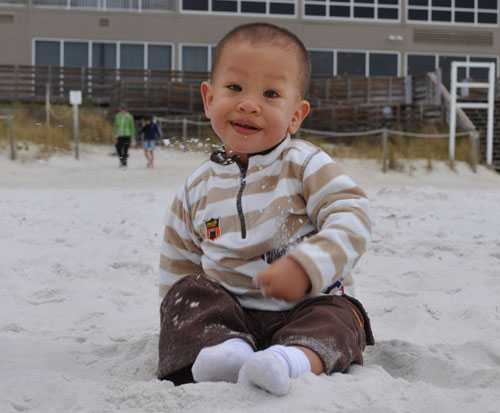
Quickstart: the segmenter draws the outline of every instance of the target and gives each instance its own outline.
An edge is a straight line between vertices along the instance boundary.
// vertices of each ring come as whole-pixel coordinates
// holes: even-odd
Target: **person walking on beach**
[[[156,143],[156,140],[160,138],[161,134],[158,125],[149,117],[145,117],[145,124],[141,130],[141,134],[143,135],[143,142],[144,152],[147,162],[147,168],[154,168],[154,151]]]
[[[130,145],[132,136],[135,136],[135,125],[133,116],[126,109],[125,105],[121,104],[119,110],[115,116],[114,120],[113,133],[116,140],[115,146],[120,163],[120,167],[124,168],[127,166],[128,152]]]

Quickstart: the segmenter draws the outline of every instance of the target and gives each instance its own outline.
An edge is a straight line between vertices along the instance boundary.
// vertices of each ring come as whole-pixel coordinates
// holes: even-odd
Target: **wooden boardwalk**
[[[116,109],[120,103],[124,103],[137,118],[149,114],[164,116],[171,115],[203,114],[203,108],[199,90],[200,81],[208,79],[209,73],[194,72],[140,70],[125,70],[44,66],[3,65],[0,69],[0,102],[45,102],[47,95],[52,103],[67,103],[70,90],[81,90],[84,104],[100,105]],[[390,125],[414,128],[427,121],[442,123],[442,111],[439,106],[435,88],[427,76],[405,77],[352,77],[312,78],[308,94],[313,110],[306,122],[308,128],[340,131],[361,130]]]
[[[209,73],[195,72],[83,68],[44,66],[0,65],[0,101],[23,101],[44,102],[48,91],[52,102],[67,102],[70,90],[81,90],[84,101],[96,104],[115,106],[119,101],[126,102],[130,107],[144,108],[161,108],[173,112],[197,112],[202,107],[199,95],[199,82],[208,78]],[[316,78],[312,79],[308,94],[313,106],[323,107],[327,106],[351,104],[395,104],[430,103],[434,100],[432,86],[425,76],[400,78],[386,77],[350,77]]]

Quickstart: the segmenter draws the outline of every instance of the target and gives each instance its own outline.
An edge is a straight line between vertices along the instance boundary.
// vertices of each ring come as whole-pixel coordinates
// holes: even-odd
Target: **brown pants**
[[[159,344],[159,357],[158,378],[172,380],[176,385],[192,381],[190,369],[199,352],[205,347],[215,345],[232,338],[238,337],[246,341],[256,350],[261,350],[275,344],[300,346],[308,348],[315,352],[322,360],[326,374],[346,371],[352,363],[363,364],[362,353],[366,345],[374,344],[370,322],[362,305],[352,297],[344,296],[325,295],[306,299],[290,310],[284,311],[265,311],[243,308],[232,294],[218,284],[202,276],[186,276],[174,284],[162,302],[160,311],[161,325]]]

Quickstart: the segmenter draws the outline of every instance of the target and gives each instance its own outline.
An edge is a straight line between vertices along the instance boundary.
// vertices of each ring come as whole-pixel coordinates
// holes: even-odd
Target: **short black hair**
[[[259,22],[240,25],[234,28],[225,35],[218,43],[216,47],[215,57],[213,60],[211,75],[213,77],[216,71],[223,51],[226,45],[232,41],[239,40],[248,41],[254,43],[274,43],[286,47],[291,46],[296,49],[300,72],[300,89],[302,97],[304,97],[309,86],[311,67],[309,54],[302,41],[295,34],[284,28],[268,23],[262,23]]]

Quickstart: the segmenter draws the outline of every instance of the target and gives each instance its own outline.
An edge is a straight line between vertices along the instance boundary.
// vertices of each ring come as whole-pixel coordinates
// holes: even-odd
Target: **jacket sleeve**
[[[201,258],[202,252],[200,246],[200,241],[194,232],[191,219],[188,202],[185,195],[186,191],[184,188],[176,196],[167,215],[164,228],[163,241],[161,246],[159,292],[162,299],[174,283],[184,276],[194,274],[199,274],[203,272],[201,265]]]
[[[152,123],[153,127],[154,135],[155,140],[162,138],[161,137],[160,129],[158,125],[156,123]]]
[[[130,114],[129,115],[128,119],[129,121],[129,126],[131,134],[130,136],[134,137],[136,134],[136,130],[134,117]]]
[[[315,295],[334,283],[347,277],[365,250],[371,235],[371,225],[369,217],[369,206],[367,197],[358,185],[324,152],[318,150],[306,164],[303,175],[303,188],[308,216],[316,227],[318,232],[298,245],[289,255],[300,263],[307,273],[311,282],[311,294]]]

